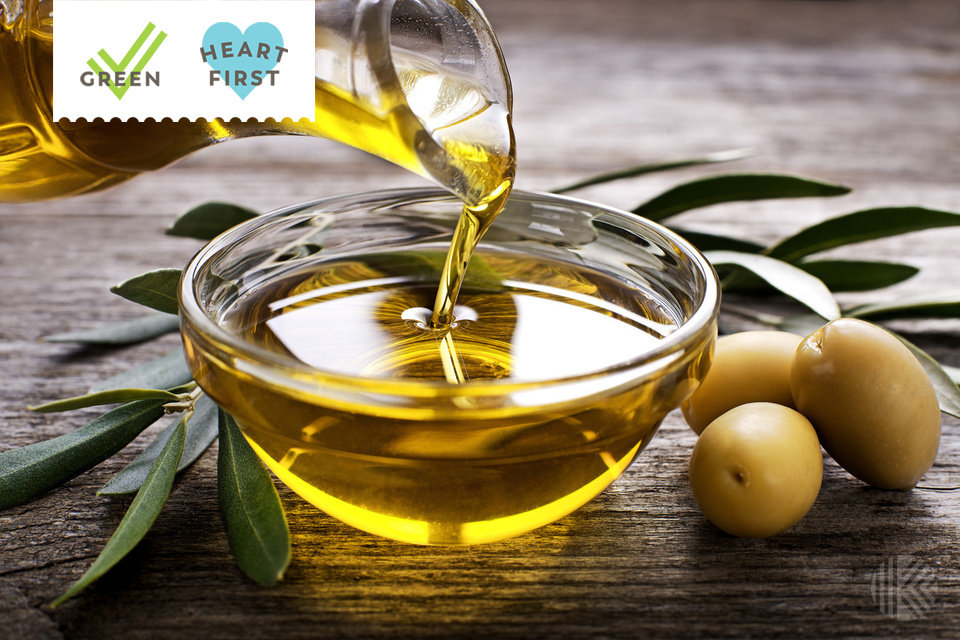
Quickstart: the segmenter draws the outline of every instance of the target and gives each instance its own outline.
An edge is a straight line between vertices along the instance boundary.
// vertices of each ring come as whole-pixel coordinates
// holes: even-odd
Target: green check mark
[[[115,73],[126,72],[136,56],[156,28],[154,24],[150,21],[118,64],[104,49],[99,50],[99,55],[107,66]],[[118,86],[111,82],[108,87],[120,101],[132,84],[130,73],[142,71],[167,36],[163,31],[159,31],[156,37],[148,47],[139,60],[129,71],[124,83]],[[91,58],[87,63],[90,68],[98,74],[103,73],[104,69],[98,63],[95,58]]]

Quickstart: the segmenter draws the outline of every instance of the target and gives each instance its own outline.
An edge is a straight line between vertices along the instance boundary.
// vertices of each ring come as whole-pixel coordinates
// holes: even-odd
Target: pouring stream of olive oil
[[[533,385],[614,366],[629,352],[641,352],[676,326],[663,305],[598,272],[519,253],[482,250],[468,275],[467,267],[480,239],[506,203],[515,175],[515,148],[508,103],[489,99],[475,80],[443,69],[411,51],[392,52],[399,86],[382,90],[375,106],[318,79],[315,93],[316,123],[134,122],[51,122],[52,37],[49,23],[29,28],[20,20],[0,29],[0,198],[14,202],[97,190],[165,165],[201,147],[234,138],[275,133],[322,136],[360,148],[443,184],[465,203],[447,249],[436,246],[310,263],[239,297],[218,322],[244,341],[314,366],[317,388],[334,387],[347,375],[374,396],[385,381],[461,385],[474,381],[504,380]],[[323,402],[245,375],[219,359],[205,358],[195,344],[210,337],[184,333],[186,351],[199,385],[236,417],[258,454],[287,485],[329,513],[364,530],[409,542],[459,544],[496,540],[548,523],[580,506],[613,481],[652,436],[662,416],[652,398],[658,385],[647,385],[643,394],[627,386],[593,403],[571,406],[563,412],[463,396],[438,409],[433,393],[413,388],[404,406],[374,408],[337,400]],[[430,266],[428,277],[410,275],[410,264]],[[424,144],[435,159],[431,171],[424,168]]]

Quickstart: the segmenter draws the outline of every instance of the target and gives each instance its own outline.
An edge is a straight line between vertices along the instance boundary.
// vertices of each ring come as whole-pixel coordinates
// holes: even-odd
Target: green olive
[[[754,402],[770,402],[793,408],[794,404],[790,387],[790,367],[795,352],[802,338],[794,334],[780,331],[749,331],[725,336],[717,340],[712,366],[701,384],[681,406],[682,413],[689,426],[699,435],[710,423],[725,412],[739,405]]]
[[[773,536],[794,525],[805,515],[816,499],[821,484],[823,459],[816,433],[809,421],[795,410],[774,403],[749,403],[737,407],[725,413],[705,428],[694,446],[689,463],[689,478],[694,497],[702,513],[720,529],[740,537],[756,538]]]
[[[898,339],[875,325],[855,319],[839,319],[831,322],[804,339],[796,353],[791,372],[791,385],[796,406],[813,424],[824,448],[838,464],[856,477],[876,487],[891,489],[911,489],[934,462],[939,445],[941,421],[937,397],[931,382],[917,359]]]

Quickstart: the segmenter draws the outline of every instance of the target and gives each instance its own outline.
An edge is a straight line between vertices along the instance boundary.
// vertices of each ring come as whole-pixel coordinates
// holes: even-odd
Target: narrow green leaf
[[[724,251],[714,251],[704,253],[713,266],[724,265],[743,268],[755,274],[783,293],[795,299],[826,319],[833,319],[840,316],[839,308],[829,289],[818,279],[790,264],[761,255]]]
[[[942,369],[955,384],[960,385],[960,368],[953,367],[949,366],[941,365]]]
[[[785,198],[823,197],[844,195],[852,191],[846,187],[792,176],[768,174],[730,174],[705,178],[682,184],[669,190],[634,209],[634,213],[656,221],[693,209],[727,202]]]
[[[132,550],[142,539],[150,529],[166,503],[172,487],[177,465],[183,450],[186,428],[184,423],[180,421],[152,467],[142,487],[126,512],[117,529],[93,564],[78,581],[71,586],[69,590],[54,601],[51,606],[55,607],[78,594],[85,588],[105,574]]]
[[[193,238],[203,240],[211,240],[221,233],[249,219],[256,217],[258,213],[250,209],[233,204],[218,202],[208,202],[195,207],[178,217],[165,232],[167,235]]]
[[[50,489],[68,481],[118,452],[146,428],[163,416],[162,400],[144,400],[123,405],[112,410],[73,432],[45,441],[6,451],[0,453],[0,509],[23,503]]]
[[[920,270],[912,265],[877,261],[837,260],[808,260],[797,264],[801,269],[823,281],[832,292],[865,291],[885,288],[904,281],[916,275]]]
[[[184,385],[192,381],[192,374],[187,365],[183,349],[179,348],[162,357],[143,363],[104,380],[91,387],[89,393],[124,388],[145,388],[168,389]]]
[[[218,435],[218,408],[207,396],[203,395],[197,400],[195,410],[192,416],[188,416],[185,446],[177,469],[178,473],[192,464],[210,447]],[[134,460],[121,470],[106,484],[98,491],[98,495],[116,495],[133,493],[138,490],[145,480],[154,462],[178,425],[174,424],[168,427],[139,454]]]
[[[167,268],[148,272],[129,279],[111,288],[111,292],[131,301],[168,314],[178,314],[177,290],[181,273],[180,269]]]
[[[806,337],[819,329],[825,324],[825,320],[821,316],[814,314],[799,314],[782,319],[784,320],[777,325],[780,330],[786,331]]]
[[[955,290],[915,296],[904,296],[894,302],[865,304],[846,310],[844,315],[873,321],[910,318],[960,318],[960,290]]]
[[[930,379],[934,387],[937,396],[941,411],[955,417],[960,418],[960,389],[957,384],[944,370],[934,358],[918,347],[898,334],[890,332],[896,337],[915,355]]]
[[[219,499],[231,550],[238,564],[247,575],[260,584],[271,585],[281,579],[291,557],[288,526],[279,496],[268,472],[244,438],[232,417],[220,410],[219,418],[220,440],[218,467],[218,487]]]
[[[760,253],[765,246],[750,241],[732,237],[706,233],[675,227],[669,227],[690,242],[702,252],[722,250],[727,251],[734,251],[746,253]]]
[[[154,399],[170,402],[178,400],[178,395],[169,391],[157,389],[149,389],[127,388],[98,392],[51,402],[36,406],[29,407],[30,410],[41,413],[48,413],[68,411],[87,407]]]
[[[859,291],[874,290],[894,285],[907,279],[918,273],[919,269],[909,265],[893,263],[870,261],[838,260],[812,260],[793,263],[797,267],[821,280],[832,292]],[[771,290],[769,285],[760,279],[749,274],[744,274],[726,289],[731,292],[760,293]]]
[[[859,211],[829,219],[804,229],[769,248],[766,252],[769,256],[792,262],[805,256],[842,246],[927,229],[960,225],[960,214],[952,212],[935,210],[918,207],[886,207]]]
[[[554,193],[565,193],[596,185],[656,172],[660,172],[706,164],[732,161],[749,157],[753,153],[752,149],[739,149],[713,153],[702,157],[669,162],[641,165],[611,172],[600,174],[572,184],[553,190]]]
[[[212,444],[218,438],[218,418],[219,408],[207,395],[201,395],[196,404],[196,409],[193,416],[188,424],[186,443],[184,453],[177,471],[182,471],[198,459]]]
[[[59,343],[74,343],[98,345],[114,345],[119,346],[144,342],[179,329],[179,318],[166,313],[153,313],[127,320],[105,324],[91,329],[55,334],[42,338],[40,342]]]
[[[764,312],[724,300],[721,310],[721,323],[719,327],[719,333],[722,335],[743,331],[743,329],[732,327],[726,321],[726,316],[734,316],[746,319],[772,329],[779,329],[785,321],[785,317],[774,314]]]

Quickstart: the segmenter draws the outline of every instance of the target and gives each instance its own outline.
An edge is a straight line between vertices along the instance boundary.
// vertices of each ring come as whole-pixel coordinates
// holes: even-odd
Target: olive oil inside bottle
[[[315,122],[283,120],[279,122],[203,121],[53,121],[53,51],[52,16],[27,21],[26,13],[9,26],[0,22],[0,160],[0,201],[15,202],[67,196],[102,189],[145,172],[158,169],[201,148],[227,140],[260,135],[304,135],[332,139],[376,155],[430,179],[454,193],[470,206],[484,211],[492,200],[509,189],[514,170],[514,146],[508,106],[487,98],[477,79],[444,68],[410,50],[392,50],[397,82],[383,84],[378,94],[368,99],[318,78],[315,82]],[[409,107],[409,100],[417,107],[416,116]]]

